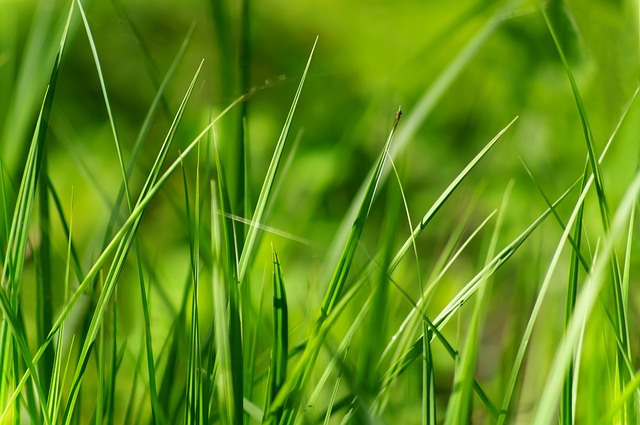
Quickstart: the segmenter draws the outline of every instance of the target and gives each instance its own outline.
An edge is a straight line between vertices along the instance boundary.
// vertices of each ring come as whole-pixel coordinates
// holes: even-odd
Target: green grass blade
[[[108,117],[110,126],[116,147],[118,158],[128,204],[130,210],[132,209],[131,196],[129,191],[128,176],[126,169],[125,162],[123,157],[121,143],[117,132],[114,118],[105,81],[96,46],[94,40],[81,0],[73,0],[78,3],[78,8],[80,12],[93,56],[100,84],[104,102]]]
[[[340,258],[335,269],[333,277],[330,282],[321,309],[321,321],[330,314],[336,303],[345,284],[365,223],[371,209],[376,191],[379,184],[382,171],[386,162],[391,144],[402,114],[399,108],[391,131],[381,154],[376,164],[375,170],[370,180],[361,202],[350,233]]]
[[[380,373],[378,369],[378,359],[383,348],[383,344],[388,332],[388,323],[390,315],[389,306],[389,280],[387,276],[387,271],[393,255],[394,240],[397,228],[396,224],[399,216],[398,199],[399,194],[393,185],[388,185],[388,201],[386,205],[386,212],[379,243],[382,253],[381,262],[375,277],[375,286],[372,291],[372,303],[371,312],[366,320],[365,331],[369,336],[366,344],[362,344],[359,355],[358,382],[364,393],[375,394],[380,377]]]
[[[242,326],[241,312],[242,308],[239,286],[240,282],[237,278],[238,274],[237,253],[238,246],[235,237],[234,222],[228,217],[227,212],[230,207],[230,200],[224,172],[216,144],[215,150],[218,180],[218,187],[217,192],[219,197],[217,201],[221,209],[215,208],[219,216],[219,223],[222,241],[222,245],[217,246],[217,252],[213,258],[214,267],[222,267],[228,303],[228,339],[230,362],[229,369],[231,384],[234,393],[229,407],[234,409],[229,418],[235,421],[242,421],[243,413],[244,385]],[[212,251],[216,251],[216,247],[212,244]]]
[[[212,247],[214,254],[212,292],[214,312],[214,331],[217,350],[217,360],[218,366],[216,384],[217,388],[221,423],[229,425],[241,420],[242,416],[236,417],[236,404],[241,404],[241,400],[235,400],[232,363],[229,330],[228,295],[225,283],[229,278],[225,268],[223,259],[218,257],[224,252],[224,234],[218,221],[219,216],[217,213],[219,209],[216,197],[215,187],[212,183],[211,192],[212,205],[211,210]],[[235,281],[230,283],[235,286]]]
[[[276,252],[273,247],[273,289],[274,293],[273,298],[274,334],[271,367],[269,373],[268,400],[264,411],[268,411],[271,403],[286,380],[287,372],[288,355],[289,351],[288,346],[288,335],[289,331],[288,320],[288,311],[286,293],[281,266]],[[273,413],[273,419],[275,423],[279,423],[282,417],[282,408]]]
[[[551,423],[562,388],[562,384],[573,353],[580,336],[582,327],[587,320],[594,306],[605,280],[606,269],[610,264],[610,257],[617,241],[626,229],[629,222],[629,216],[634,207],[640,193],[640,172],[638,172],[629,186],[620,204],[612,222],[611,230],[606,240],[601,254],[595,262],[587,281],[577,300],[575,310],[565,336],[557,350],[542,394],[537,406],[533,422],[536,425]]]
[[[264,223],[263,216],[267,207],[267,203],[271,200],[271,195],[274,185],[277,171],[283,155],[285,144],[295,112],[306,78],[317,43],[317,38],[313,46],[289,111],[283,128],[279,138],[259,195],[255,210],[252,218],[252,222],[257,223]],[[251,225],[248,230],[244,247],[243,247],[238,266],[238,281],[242,283],[248,268],[249,262],[253,257],[254,245],[260,228]]]
[[[411,236],[404,244],[398,252],[391,263],[390,272],[395,270],[404,256],[412,246],[413,242],[428,225],[436,214],[470,172],[495,144],[515,122],[519,117],[515,117],[510,123],[497,133],[495,137],[489,142],[485,146],[467,165],[449,185],[432,206],[422,219],[419,224],[415,227]]]
[[[43,92],[46,88],[48,79],[50,84],[50,70],[57,67],[60,54],[60,46],[56,40],[66,39],[73,27],[64,12],[68,7],[70,11],[74,7],[66,0],[61,1],[53,0],[34,5],[35,11],[33,20],[30,24],[30,30],[24,43],[22,59],[15,75],[15,83],[10,84],[9,89],[4,95],[11,96],[3,131],[0,137],[0,150],[9,175],[13,178],[16,173],[22,172],[21,168],[28,148],[28,134],[32,129],[33,121],[37,116]],[[12,9],[11,5],[5,5],[2,12],[10,18]],[[20,23],[19,13],[15,13],[14,19]]]
[[[297,413],[299,403],[300,393],[314,364],[328,328],[323,326],[340,300],[340,296],[347,279],[348,273],[355,254],[359,239],[370,210],[379,181],[380,175],[386,161],[391,143],[402,113],[399,108],[390,133],[376,164],[375,171],[367,186],[367,191],[361,201],[359,212],[353,224],[352,230],[328,287],[320,310],[320,314],[313,332],[302,356],[292,373],[291,377],[283,387],[272,404],[269,416],[284,406],[288,413],[285,423],[290,423],[294,421]]]
[[[489,287],[485,284],[479,289],[469,325],[469,329],[461,353],[456,361],[457,365],[454,380],[454,389],[448,404],[445,424],[455,424],[471,421],[472,394],[476,363],[478,356],[480,333],[484,320]],[[494,256],[506,209],[513,186],[512,180],[507,187],[498,216],[487,254],[485,266],[489,264]]]
[[[0,306],[3,312],[2,333],[0,363],[5,371],[8,364],[10,349],[9,330],[11,330],[16,346],[26,363],[28,370],[33,377],[38,396],[42,418],[45,423],[50,423],[49,410],[47,406],[46,394],[41,385],[41,380],[35,369],[36,360],[32,359],[27,344],[25,331],[19,322],[19,318],[16,314],[20,289],[20,284],[24,265],[28,234],[38,180],[42,184],[39,174],[41,170],[41,165],[44,161],[46,137],[50,119],[61,60],[65,47],[71,19],[73,8],[71,6],[50,75],[49,86],[45,94],[26,163],[10,230],[7,253],[3,266],[0,293]],[[45,367],[44,376],[50,379],[50,371]],[[29,410],[36,409],[36,406],[31,406]],[[50,385],[47,379],[46,386]],[[4,387],[4,381],[0,386]]]
[[[564,230],[549,266],[545,277],[538,292],[534,306],[530,315],[516,356],[502,404],[502,414],[499,423],[504,423],[510,404],[520,370],[534,326],[537,320],[540,309],[558,263],[566,242],[568,238],[571,227],[582,210],[582,205],[591,186],[594,180],[592,175],[583,189]]]
[[[133,209],[130,217],[116,237],[122,234],[117,243],[115,239],[107,248],[114,246],[114,242],[116,242],[115,257],[111,265],[94,311],[86,337],[83,343],[79,359],[79,365],[74,375],[72,389],[65,413],[66,420],[70,419],[77,397],[77,392],[80,386],[80,382],[83,376],[89,354],[104,314],[108,303],[114,290],[127,255],[135,238],[145,204],[145,198],[153,194],[152,186],[156,181],[176,127],[185,108],[199,74],[200,67],[195,75],[179,109],[173,124],[151,172],[143,189],[135,209]],[[81,290],[93,277],[91,270],[75,294],[78,294]],[[100,259],[91,269],[97,272],[96,266],[101,267]],[[133,221],[131,219],[138,210],[137,215]],[[130,226],[125,225],[130,222]]]
[[[587,115],[578,87],[558,37],[557,31],[552,24],[547,12],[541,7],[541,12],[567,74],[577,107],[587,149],[589,162],[594,176],[594,184],[600,210],[601,220],[605,233],[609,233],[611,227],[609,202],[606,195],[602,173],[595,151],[594,141]],[[624,366],[623,358],[630,355],[629,334],[629,328],[627,310],[623,297],[619,262],[616,252],[611,250],[610,269],[615,306],[615,328],[622,345],[618,354],[617,375],[619,390],[621,391],[629,377]],[[634,405],[628,404],[625,414],[625,420],[631,421],[634,416]]]
[[[445,93],[465,68],[478,53],[483,45],[503,22],[505,12],[510,10],[522,1],[516,0],[506,5],[503,9],[487,20],[485,24],[474,34],[470,37],[469,41],[456,56],[442,71],[431,85],[426,89],[417,102],[411,109],[411,113],[407,113],[406,122],[398,133],[396,142],[390,151],[391,157],[395,159],[400,152],[404,150]],[[340,251],[348,237],[350,227],[357,213],[359,206],[359,201],[367,188],[364,182],[357,195],[354,199],[343,219],[332,244],[332,249],[327,258],[328,264],[335,264],[340,255]],[[383,172],[381,182],[385,181],[387,174]],[[372,168],[370,175],[374,172]]]
[[[141,127],[131,152],[130,163],[126,171],[129,175],[132,173],[137,160],[142,151],[143,143],[147,137],[152,127],[153,121],[158,109],[165,104],[165,93],[167,85],[175,73],[178,66],[182,60],[193,35],[194,27],[192,24],[179,50],[176,54],[164,78],[158,88]],[[109,222],[105,234],[104,245],[106,245],[112,233],[114,227],[119,216],[119,208],[117,208],[121,203],[125,194],[125,182],[123,181],[117,195]]]
[[[37,302],[37,331],[38,343],[43,343],[51,328],[54,310],[52,288],[53,281],[52,274],[51,253],[52,249],[50,236],[51,228],[51,222],[49,208],[48,170],[47,147],[43,146],[43,155],[38,184],[38,214],[40,225],[40,243],[38,256],[40,283],[36,294]],[[40,364],[41,381],[45,392],[43,396],[48,398],[48,390],[51,384],[54,355],[53,347],[50,347],[44,354]]]

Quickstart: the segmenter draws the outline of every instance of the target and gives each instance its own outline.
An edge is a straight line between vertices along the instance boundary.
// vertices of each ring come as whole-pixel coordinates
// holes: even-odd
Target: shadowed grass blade
[[[268,396],[267,403],[264,411],[268,411],[273,400],[286,380],[288,357],[289,353],[288,346],[288,335],[289,331],[288,322],[288,311],[286,293],[283,276],[280,263],[275,249],[272,246],[273,258],[273,289],[274,293],[273,297],[274,335],[271,365],[269,373]],[[282,417],[282,408],[273,412],[273,419],[275,423],[279,423]]]

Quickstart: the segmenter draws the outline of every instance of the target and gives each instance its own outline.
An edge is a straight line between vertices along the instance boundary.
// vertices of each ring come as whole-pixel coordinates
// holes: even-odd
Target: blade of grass
[[[39,251],[36,255],[39,263],[39,286],[36,293],[37,303],[37,337],[38,343],[43,342],[48,334],[52,324],[53,312],[51,255],[51,241],[50,237],[51,225],[49,207],[48,170],[47,148],[44,144],[43,149],[42,161],[38,184],[38,212],[40,232],[40,240]],[[51,384],[54,355],[53,346],[44,352],[43,358],[39,364],[42,385],[45,393],[41,396],[48,397],[48,390]]]
[[[454,389],[447,406],[445,424],[454,424],[467,422],[471,420],[472,392],[476,363],[478,356],[480,334],[486,309],[488,287],[486,283],[479,290],[476,300],[461,354],[456,361],[457,365],[454,380]],[[499,212],[493,234],[491,238],[485,262],[485,267],[489,264],[495,253],[499,235],[501,231],[505,213],[514,183],[512,179],[507,186]]]
[[[8,168],[8,174],[13,178],[17,172],[22,172],[22,166],[28,146],[28,135],[31,130],[31,126],[39,111],[42,93],[47,88],[47,79],[50,75],[50,70],[57,67],[56,63],[59,59],[60,47],[56,40],[65,39],[73,31],[73,27],[63,11],[74,8],[65,1],[53,1],[35,4],[35,12],[25,44],[21,62],[16,73],[16,81],[4,95],[10,96],[10,106],[6,113],[6,124],[0,137],[0,147],[4,163]],[[10,14],[11,7],[3,7],[3,14]]]
[[[480,286],[514,254],[533,232],[551,213],[550,209],[547,209],[535,220],[525,230],[500,252],[480,271],[465,286],[447,305],[440,313],[433,322],[433,326],[430,326],[431,330],[436,329],[441,329],[458,309],[471,297]],[[412,346],[412,347],[399,356],[397,356],[398,360],[393,362],[388,376],[394,376],[393,370],[398,370],[399,365],[404,365],[404,369],[413,361],[417,359],[422,351],[421,347],[422,343],[422,336]],[[574,184],[554,202],[554,207],[560,204],[572,190],[576,186]],[[418,301],[417,305],[420,306],[422,302]]]
[[[610,212],[609,203],[605,191],[604,182],[601,169],[596,156],[593,137],[587,115],[578,87],[562,47],[559,41],[557,33],[545,9],[540,7],[541,12],[567,74],[575,100],[586,144],[589,162],[594,176],[594,183],[603,227],[606,235],[610,232]],[[615,325],[616,331],[622,343],[618,353],[617,370],[618,388],[621,392],[626,381],[630,378],[624,365],[623,356],[629,357],[631,353],[629,343],[629,332],[627,320],[626,306],[623,297],[619,262],[616,252],[612,249],[610,261],[610,271],[612,279],[612,289],[615,305],[616,320]],[[633,404],[628,404],[625,410],[625,416],[621,419],[632,421],[634,417],[634,408]]]
[[[570,278],[567,298],[565,332],[575,307],[575,297],[577,293],[577,265],[574,256],[579,249],[580,222],[583,212],[584,199],[591,186],[595,181],[595,173],[592,173],[587,180],[583,179],[580,197],[575,207],[569,223],[563,225],[563,237],[569,239],[569,227],[575,221],[572,256],[572,265],[570,269]],[[520,369],[539,309],[551,277],[553,267],[550,266],[546,277],[541,286],[537,300],[524,333],[523,338],[514,363],[502,404],[502,415],[498,424],[504,423],[511,401]],[[573,368],[569,367],[563,395],[563,405],[564,420],[572,424],[573,418],[573,380],[578,378],[573,376]],[[638,95],[637,89],[630,102],[623,112],[602,153],[598,160],[598,164],[602,163],[614,138]],[[560,254],[561,247],[559,244],[551,264],[554,266]],[[586,264],[587,271],[591,271],[590,266]]]
[[[317,38],[316,38],[309,56],[299,84],[279,138],[262,186],[251,222],[264,223],[263,218],[267,205],[272,199],[271,195],[274,187],[276,174],[278,170],[283,154],[286,141],[295,112],[306,78],[317,43]],[[254,244],[260,229],[254,226],[250,226],[248,230],[244,247],[243,247],[238,266],[238,281],[242,284],[248,267],[249,262],[253,257]]]
[[[522,1],[515,0],[510,2],[493,16],[470,38],[468,42],[456,56],[442,71],[434,81],[425,91],[407,116],[405,123],[398,133],[396,142],[390,151],[391,158],[395,158],[409,143],[445,93],[452,84],[479,51],[484,44],[502,23],[506,12],[512,9]],[[332,248],[327,257],[327,264],[335,264],[347,239],[351,224],[356,216],[359,206],[358,201],[366,191],[366,183],[363,183],[343,219],[332,244]],[[385,181],[387,173],[383,171],[381,182]],[[370,175],[375,171],[372,167]]]
[[[176,54],[164,78],[160,84],[157,90],[153,100],[146,115],[131,152],[130,163],[126,171],[128,174],[132,173],[138,157],[142,151],[143,143],[146,139],[152,126],[154,118],[159,107],[165,105],[164,99],[166,87],[173,76],[184,55],[192,37],[195,25],[192,25],[189,30],[179,50]],[[122,182],[116,198],[105,234],[103,244],[105,247],[112,234],[115,224],[119,217],[119,206],[122,202],[125,192],[124,182]]]
[[[286,293],[283,276],[280,263],[275,248],[272,247],[273,257],[273,300],[274,334],[271,367],[269,373],[268,397],[265,411],[268,411],[271,403],[284,383],[287,375],[288,349],[288,335],[289,331],[288,320],[288,311]],[[282,408],[273,413],[275,423],[279,423],[282,417]]]
[[[387,193],[388,198],[385,209],[386,212],[379,243],[382,253],[380,266],[375,277],[375,287],[371,290],[372,302],[371,312],[366,320],[365,331],[369,336],[366,344],[362,344],[359,355],[358,382],[365,393],[374,393],[376,390],[375,386],[379,380],[379,372],[377,366],[377,359],[383,347],[383,342],[388,332],[389,308],[389,284],[387,276],[387,271],[393,255],[394,240],[396,235],[398,215],[399,217],[398,198],[399,194],[393,185],[388,185]]]
[[[424,216],[418,225],[414,228],[413,232],[400,249],[393,259],[388,270],[389,276],[397,268],[415,240],[426,228],[436,214],[470,172],[495,144],[501,137],[514,123],[517,119],[517,116],[493,138],[467,165],[456,177],[449,185],[435,202]],[[385,349],[382,356],[384,358],[389,351],[392,344],[399,340],[399,336],[404,335],[408,335],[403,332],[404,327],[409,323],[415,323],[417,315],[418,309],[414,309],[405,320],[399,329],[391,340],[391,342]],[[421,305],[428,298],[426,293],[416,305]],[[436,281],[428,287],[428,293],[432,290]]]
[[[272,404],[271,409],[268,414],[271,419],[274,412],[284,407],[285,413],[285,423],[292,423],[296,418],[299,406],[301,392],[318,355],[326,331],[322,330],[323,324],[330,315],[340,299],[341,292],[345,285],[347,278],[365,223],[370,211],[381,173],[386,161],[391,143],[401,117],[403,113],[398,109],[391,131],[376,164],[375,172],[369,181],[366,192],[361,201],[360,208],[354,221],[350,235],[326,292],[314,330],[302,356],[292,373],[292,378],[286,382]]]
[[[228,303],[228,338],[230,362],[229,369],[232,388],[235,392],[232,398],[230,407],[234,409],[230,417],[237,421],[242,421],[243,413],[244,385],[242,326],[241,312],[242,308],[239,286],[237,257],[238,247],[235,237],[234,222],[226,216],[230,203],[230,198],[223,168],[217,146],[216,134],[214,130],[215,157],[217,169],[218,183],[218,201],[221,208],[220,227],[223,245],[218,247],[219,251],[213,258],[213,266],[223,267],[223,273]],[[227,251],[220,251],[223,247]]]
[[[185,424],[198,424],[202,421],[201,386],[200,372],[201,368],[201,352],[198,298],[199,292],[199,261],[200,255],[199,240],[200,231],[199,184],[200,144],[197,150],[195,196],[195,205],[193,223],[191,218],[189,194],[186,172],[183,165],[182,170],[185,198],[185,207],[186,219],[189,229],[191,282],[193,286],[191,308],[191,320],[188,364],[187,365],[188,373],[186,391],[186,409],[184,418]]]
[[[610,265],[610,257],[617,241],[626,229],[630,214],[634,207],[640,193],[640,172],[637,172],[631,183],[626,191],[615,215],[602,252],[597,259],[577,300],[575,310],[565,335],[556,351],[548,377],[534,415],[533,425],[551,423],[562,388],[562,384],[572,357],[576,344],[579,339],[583,324],[587,321],[604,283],[606,270]]]
[[[153,187],[174,135],[175,129],[181,118],[187,103],[190,97],[202,66],[201,64],[190,85],[177,113],[171,128],[159,153],[155,163],[148,177],[137,204],[132,210],[130,217],[116,237],[122,233],[122,237],[118,241],[115,250],[115,256],[105,280],[105,286],[100,293],[80,355],[78,367],[75,372],[72,387],[76,390],[71,392],[65,413],[65,418],[69,420],[75,404],[79,387],[86,365],[86,358],[90,354],[94,339],[108,303],[114,290],[128,253],[132,245],[141,220],[141,215],[144,209],[146,197],[154,193]],[[93,278],[91,270],[76,293]],[[140,210],[136,218],[132,220],[130,226],[126,225],[138,210]],[[100,258],[92,269],[93,271],[100,262]],[[115,240],[108,246],[113,246]],[[184,155],[180,155],[181,160]]]
[[[211,189],[211,198],[212,202],[211,211],[211,242],[214,254],[212,292],[214,312],[214,329],[217,351],[216,359],[218,364],[216,385],[218,390],[220,417],[222,424],[235,424],[237,420],[243,417],[236,418],[237,404],[242,402],[235,399],[232,363],[228,319],[229,314],[227,309],[228,297],[225,282],[228,278],[223,259],[218,257],[223,253],[225,233],[222,229],[224,224],[219,223],[217,214],[218,208],[216,196],[216,188],[212,182]],[[224,218],[219,221],[224,222]]]
[[[106,111],[108,116],[110,126],[115,144],[126,195],[129,209],[132,210],[131,195],[129,189],[128,176],[122,152],[121,142],[118,135],[106,85],[95,42],[82,4],[82,0],[74,0],[77,4],[86,32],[96,68],[100,84]]]
[[[12,334],[19,350],[27,365],[29,371],[33,376],[35,386],[38,392],[42,419],[46,424],[50,422],[49,411],[47,407],[46,394],[42,389],[40,377],[36,373],[34,361],[30,355],[24,331],[18,322],[18,317],[13,313],[17,310],[21,278],[24,265],[28,233],[41,165],[43,161],[46,139],[60,64],[66,41],[73,12],[73,6],[69,11],[50,76],[49,85],[44,97],[31,145],[20,188],[9,235],[8,248],[0,280],[0,306],[3,312],[3,316],[0,346],[0,365],[4,368],[8,365],[10,349],[9,330]],[[33,405],[30,410],[37,409]],[[0,385],[4,387],[4,381]]]

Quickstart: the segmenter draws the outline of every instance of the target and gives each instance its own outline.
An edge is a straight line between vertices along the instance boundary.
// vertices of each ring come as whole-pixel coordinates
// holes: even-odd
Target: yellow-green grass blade
[[[573,240],[573,245],[566,304],[565,309],[565,329],[573,314],[577,292],[578,268],[577,263],[578,259],[587,272],[591,272],[591,265],[579,254],[580,244],[581,224],[584,206],[584,197],[595,180],[595,174],[591,174],[588,179],[586,173],[581,184],[582,201],[579,201],[574,210],[574,238],[570,238],[567,225],[560,223],[568,241]],[[499,419],[502,424],[506,419],[519,371],[533,327],[539,306],[534,308],[523,337],[522,343],[517,354],[503,401],[502,408],[503,416]],[[574,411],[573,407],[575,395],[573,394],[574,380],[578,378],[574,374],[574,368],[569,366],[563,392],[563,399],[561,406],[563,423],[573,423],[574,417]],[[602,163],[613,141],[636,98],[638,94],[637,90],[623,112],[616,126],[598,159],[598,164]],[[544,294],[546,287],[544,282],[540,289],[539,296]],[[542,194],[550,209],[555,210],[550,204],[547,197]],[[552,279],[549,274],[546,279]],[[543,299],[539,298],[540,304]],[[623,354],[623,358],[628,357]],[[621,344],[620,348],[625,347]]]
[[[594,184],[600,211],[601,220],[606,235],[610,231],[610,212],[609,201],[606,195],[602,173],[595,150],[594,141],[587,114],[577,85],[563,48],[560,43],[556,29],[552,24],[547,12],[541,7],[541,12],[567,74],[578,111],[586,145],[589,161],[594,177]],[[612,250],[610,254],[610,272],[612,279],[612,289],[615,306],[615,328],[622,343],[618,353],[617,376],[619,390],[621,391],[629,377],[624,366],[623,358],[631,354],[629,342],[629,328],[627,310],[622,291],[622,285],[619,262],[616,251]],[[630,403],[625,410],[625,420],[633,420],[635,408]]]
[[[215,153],[218,182],[217,191],[218,196],[217,203],[220,208],[215,210],[219,216],[215,218],[220,228],[221,245],[216,248],[212,245],[214,267],[222,267],[228,307],[228,333],[225,338],[228,338],[230,367],[229,371],[231,382],[231,387],[234,392],[230,407],[234,409],[230,417],[235,421],[242,421],[243,413],[244,385],[242,323],[242,301],[239,288],[237,255],[238,249],[234,227],[235,223],[227,216],[230,206],[230,198],[223,168],[218,150],[214,131],[214,140],[216,146]],[[214,331],[219,331],[214,325]]]
[[[507,413],[509,412],[510,404],[522,363],[541,307],[563,250],[571,229],[580,212],[589,189],[593,182],[593,175],[587,182],[577,202],[558,243],[553,257],[548,268],[546,275],[539,289],[534,306],[528,320],[512,369],[506,391],[504,396],[501,410],[502,414],[499,423],[504,423]]]
[[[484,147],[467,165],[448,186],[434,203],[418,224],[414,229],[410,237],[405,242],[394,257],[388,270],[390,276],[398,266],[409,250],[413,246],[413,242],[426,228],[436,214],[473,169],[517,119],[517,116],[491,140]],[[417,325],[420,316],[417,315],[418,309],[416,308],[410,313],[392,339],[390,344],[385,348],[382,358],[390,351],[391,345],[398,341],[403,341],[399,348],[398,353],[407,349],[410,342],[408,338],[411,333],[402,331],[409,323],[410,329]],[[437,278],[427,287],[427,292],[423,294],[417,305],[422,305],[426,300],[430,292],[435,286],[439,278]],[[396,358],[392,363],[398,360],[397,355]],[[445,271],[443,270],[440,275]]]
[[[297,106],[310,66],[311,62],[317,43],[317,38],[316,38],[304,70],[299,84],[279,138],[262,186],[252,218],[252,222],[257,223],[264,223],[264,214],[267,208],[267,203],[272,201],[272,193],[274,186],[277,172],[283,156],[285,145]],[[250,226],[247,232],[246,238],[239,261],[238,268],[238,282],[242,284],[250,262],[254,257],[255,244],[260,228],[254,226]]]
[[[214,314],[214,330],[216,345],[216,361],[218,365],[216,373],[216,383],[221,423],[227,425],[234,424],[243,417],[236,417],[237,409],[236,404],[241,404],[242,400],[236,400],[235,395],[233,375],[233,368],[230,343],[228,302],[227,286],[224,282],[229,280],[229,276],[222,258],[218,257],[224,253],[224,240],[225,236],[220,222],[225,221],[217,214],[218,208],[216,189],[212,182],[211,191],[211,198],[212,202],[211,209],[211,243],[214,254],[212,290]],[[231,282],[232,286],[237,283]]]
[[[3,312],[3,318],[0,335],[4,338],[0,341],[0,364],[4,370],[8,370],[12,343],[9,338],[9,329],[13,335],[16,346],[26,363],[28,370],[33,376],[41,409],[42,419],[45,423],[50,423],[49,410],[47,406],[46,393],[42,388],[40,377],[36,374],[35,365],[36,361],[32,359],[27,345],[25,331],[16,315],[22,272],[24,265],[29,226],[38,182],[42,183],[39,174],[44,160],[46,139],[56,86],[59,69],[66,42],[73,10],[71,6],[50,75],[49,86],[44,97],[22,178],[17,201],[10,228],[7,253],[3,265],[2,276],[0,280],[0,306]],[[7,393],[4,387],[6,381],[2,380],[0,393]],[[37,406],[31,406],[28,410],[33,411]],[[18,372],[16,363],[13,371]],[[45,376],[50,376],[49,372],[45,371]]]
[[[55,67],[60,51],[58,41],[68,36],[73,30],[73,22],[71,26],[65,11],[73,8],[68,0],[39,1],[34,7],[34,15],[26,40],[19,41],[20,45],[24,42],[22,58],[9,87],[0,87],[3,95],[10,98],[4,127],[0,137],[0,155],[7,169],[8,174],[13,179],[20,173],[28,150],[28,136],[32,129],[33,122],[38,113],[43,92],[50,83],[50,70]],[[0,21],[0,26],[8,30],[18,22],[23,22],[17,8],[10,5],[3,5]],[[5,40],[8,44],[11,39],[2,39],[1,43],[3,52],[14,50],[18,40],[14,40],[15,46],[5,45]],[[2,35],[7,35],[3,30]]]
[[[454,381],[453,392],[449,400],[444,424],[454,424],[467,422],[471,420],[472,393],[480,336],[485,314],[489,288],[486,283],[479,289],[466,337],[461,352],[456,360],[456,366]],[[494,256],[505,213],[514,182],[512,180],[506,189],[487,252],[485,267]]]
[[[562,384],[584,325],[589,318],[606,278],[606,272],[610,264],[610,257],[618,240],[627,229],[629,221],[629,216],[632,211],[640,193],[640,172],[637,172],[627,189],[613,219],[610,230],[601,253],[596,260],[577,300],[575,310],[566,332],[565,336],[558,347],[542,393],[535,412],[532,423],[536,425],[552,423],[562,388]],[[626,407],[622,408],[626,411]]]

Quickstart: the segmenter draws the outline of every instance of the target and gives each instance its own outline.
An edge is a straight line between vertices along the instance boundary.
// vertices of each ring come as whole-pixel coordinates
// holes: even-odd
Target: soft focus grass
[[[17,2],[0,1],[0,235],[2,274],[0,297],[0,423],[520,423],[636,423],[640,415],[638,319],[638,198],[640,191],[638,4],[630,1],[594,2],[587,6],[565,1],[425,4],[408,0],[394,3],[188,1],[180,6],[168,2],[72,1]]]

